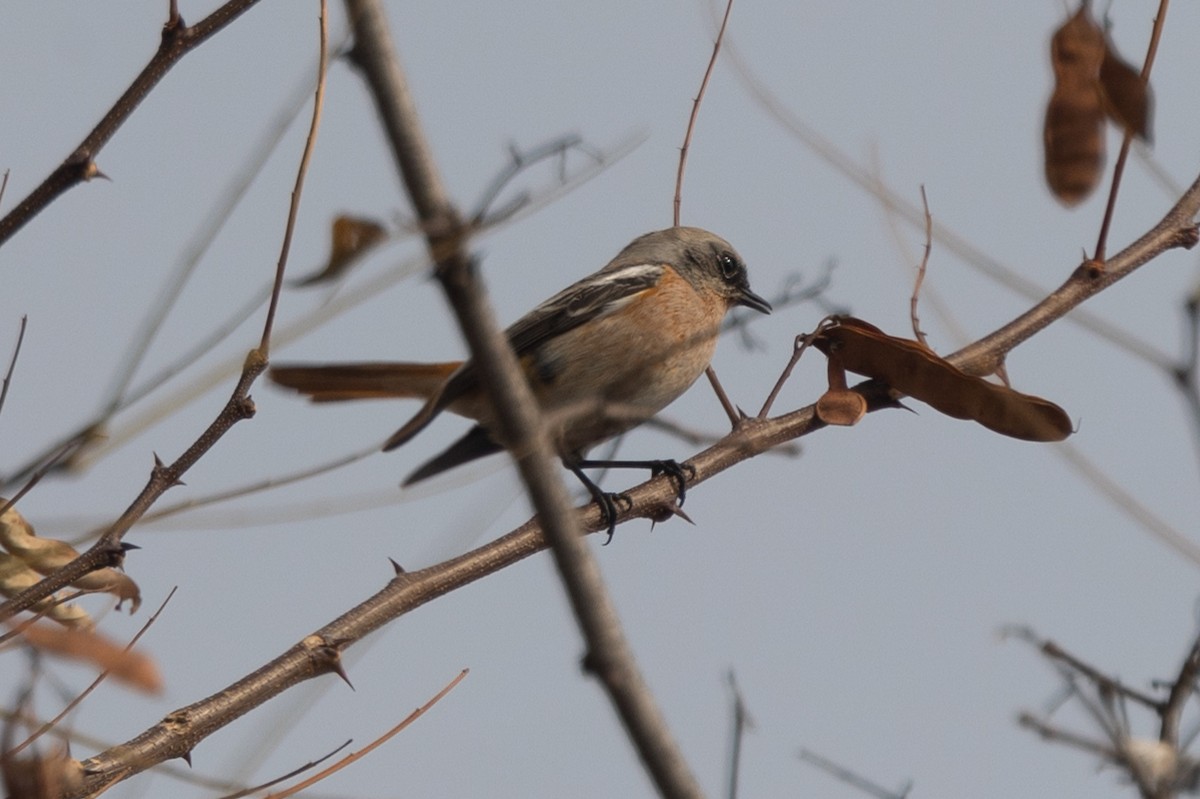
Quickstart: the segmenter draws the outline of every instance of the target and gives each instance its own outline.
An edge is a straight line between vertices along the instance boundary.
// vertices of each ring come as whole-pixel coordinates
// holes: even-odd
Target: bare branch
[[[86,138],[36,189],[0,220],[0,246],[59,196],[80,183],[101,175],[95,163],[96,156],[156,85],[182,57],[229,24],[259,0],[229,0],[194,26],[186,26],[177,12],[173,12],[164,26],[160,46],[149,62]]]
[[[700,796],[700,791],[638,671],[593,558],[583,542],[536,403],[506,340],[502,337],[466,249],[470,231],[452,205],[438,175],[378,0],[345,0],[356,33],[355,58],[366,75],[407,188],[424,230],[439,281],[448,297],[497,414],[497,433],[506,441],[517,442],[513,457],[552,547],[552,552],[575,616],[588,643],[587,662],[604,685],[648,771],[664,796]]]
[[[1123,130],[1122,144],[1115,164],[1111,186],[1095,250],[1092,259],[1095,263],[1103,265],[1105,259],[1107,239],[1125,166],[1135,131],[1127,126],[1122,126]],[[1148,83],[1165,21],[1169,0],[1160,0],[1141,74],[1142,84]]]
[[[292,231],[299,205],[300,194],[319,123],[325,79],[327,24],[323,0],[320,21],[320,61],[313,117],[300,165],[283,241],[272,297],[259,348],[247,353],[241,375],[227,403],[206,430],[169,466],[162,463],[157,456],[149,480],[139,495],[87,552],[38,583],[0,605],[0,621],[5,620],[89,573],[104,567],[120,567],[130,546],[123,543],[123,537],[165,491],[182,483],[182,476],[238,422],[253,417],[256,408],[249,395],[250,387],[267,366],[267,355],[275,308],[282,285]]]

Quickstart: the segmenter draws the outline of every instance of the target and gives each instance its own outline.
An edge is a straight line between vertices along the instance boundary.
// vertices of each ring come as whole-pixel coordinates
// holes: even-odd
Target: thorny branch
[[[327,32],[326,17],[322,12],[320,30],[320,55],[313,116],[298,172],[279,260],[276,269],[271,301],[259,346],[247,354],[241,375],[228,401],[208,428],[170,465],[165,464],[156,456],[151,475],[141,493],[85,553],[43,580],[0,605],[0,621],[8,619],[91,572],[104,567],[120,567],[131,546],[123,542],[124,536],[166,490],[182,483],[182,476],[238,422],[253,417],[255,410],[249,391],[255,380],[267,367],[273,315],[283,283],[291,232],[294,225],[305,175],[315,142],[323,101],[327,56],[326,46]],[[182,26],[182,20],[173,13],[167,28]]]
[[[587,662],[608,693],[650,775],[664,796],[685,797],[702,794],[639,672],[592,554],[583,542],[536,403],[507,341],[503,338],[466,248],[471,231],[449,200],[424,134],[378,0],[345,0],[356,36],[353,56],[368,81],[406,187],[424,229],[437,276],[452,307],[497,414],[498,432],[502,439],[513,443],[517,467],[543,528],[578,623],[588,645]]]
[[[259,0],[230,0],[195,25],[187,26],[177,13],[172,13],[164,26],[159,49],[127,89],[77,148],[29,195],[0,220],[0,246],[59,196],[78,184],[103,175],[94,161],[101,150],[157,84],[180,59],[226,26],[255,4]]]
[[[84,761],[90,791],[187,751],[206,735],[304,679],[338,669],[338,652],[389,621],[435,598],[544,549],[548,544],[537,522],[532,521],[500,539],[464,555],[425,570],[398,574],[382,591],[302,641],[280,657],[222,692],[182,709],[133,740]],[[950,357],[960,367],[981,373],[993,370],[1010,350],[1092,296],[1172,247],[1195,245],[1198,236],[1194,221],[1200,202],[1199,178],[1158,226],[1108,261],[1103,275],[1086,274],[1080,269],[1060,288],[1021,317]],[[688,484],[698,484],[739,462],[782,442],[796,439],[822,427],[810,406],[781,416],[754,420],[689,461],[695,472]],[[620,520],[655,515],[676,493],[669,479],[659,476],[630,491],[631,505],[620,514]],[[190,450],[170,467],[156,467],[151,479],[170,485],[194,459]],[[598,509],[590,506],[577,516],[582,528],[593,532],[603,526]],[[456,247],[463,244],[453,223],[447,229],[425,228],[430,238],[447,235]],[[221,434],[235,419],[224,423],[220,417],[196,445]],[[247,387],[262,364],[248,364],[247,373],[235,391],[235,397]],[[105,538],[116,543],[118,561],[122,525],[119,521]],[[448,206],[434,204],[429,219],[438,219]],[[435,250],[441,262],[453,250]],[[252,412],[252,407],[234,408],[233,414]]]
[[[106,782],[105,776],[129,769],[141,770],[187,751],[195,742],[300,681],[331,671],[321,664],[334,644],[339,652],[386,623],[426,603],[546,549],[548,544],[536,518],[504,536],[458,557],[419,571],[398,574],[385,588],[250,675],[218,693],[169,715],[164,721],[130,741],[83,762],[94,788]],[[1200,182],[1200,177],[1154,230],[1108,260],[1103,287],[1093,277],[1083,280],[1092,292],[1066,285],[1047,300],[1060,316],[1088,297],[1170,248],[1195,240],[1193,219],[1200,210]],[[823,427],[810,406],[776,417],[755,419],[690,459],[689,486],[695,485],[781,443],[798,439]],[[675,496],[676,488],[669,478],[660,476],[627,491],[632,504],[619,513],[619,521],[651,517]],[[1000,359],[1013,335],[993,335],[982,340],[991,342],[989,351],[981,341],[964,350],[978,360]],[[606,528],[598,508],[591,504],[577,513],[581,528],[590,533]],[[881,407],[886,392],[874,395]],[[859,388],[869,393],[874,389],[866,383]]]

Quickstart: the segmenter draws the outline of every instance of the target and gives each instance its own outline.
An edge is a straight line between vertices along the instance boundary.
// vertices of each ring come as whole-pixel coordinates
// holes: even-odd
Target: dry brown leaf
[[[1151,139],[1150,126],[1152,99],[1151,90],[1138,71],[1126,62],[1117,54],[1110,38],[1106,37],[1104,58],[1100,67],[1099,80],[1103,91],[1104,107],[1109,117],[1118,125],[1147,142]]]
[[[34,624],[24,629],[21,634],[27,643],[42,652],[86,663],[128,685],[149,694],[161,693],[163,686],[161,675],[152,659],[141,653],[123,646],[95,632],[82,630],[66,629],[40,624]]]
[[[1074,430],[1066,412],[1050,401],[966,374],[918,342],[890,336],[868,323],[852,317],[832,317],[833,323],[814,336],[812,344],[827,355],[836,354],[845,370],[884,382],[894,390],[924,402],[945,414],[956,418],[973,420],[998,433],[1023,440],[1046,442],[1064,440]]]
[[[0,595],[11,598],[39,582],[44,576],[28,567],[20,558],[0,551]],[[74,603],[64,603],[60,593],[34,603],[31,610],[64,625],[72,627],[90,628],[94,625],[91,617],[82,607]]]
[[[43,575],[48,575],[80,556],[75,548],[63,541],[39,537],[15,507],[9,507],[0,517],[0,547],[21,560],[26,566]],[[131,604],[131,613],[135,613],[141,605],[140,590],[135,581],[123,572],[112,568],[104,568],[93,571],[71,584],[75,588],[87,591],[110,593],[118,598],[118,607],[128,599]],[[6,501],[0,497],[0,505]]]
[[[387,238],[387,230],[373,219],[340,215],[334,219],[332,226],[331,247],[330,255],[326,263],[319,272],[299,282],[298,286],[307,286],[334,280],[348,270],[351,266],[368,252]]]

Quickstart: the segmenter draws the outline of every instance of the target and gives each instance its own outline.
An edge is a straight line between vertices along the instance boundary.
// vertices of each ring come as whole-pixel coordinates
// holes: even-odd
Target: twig
[[[1101,757],[1114,764],[1121,764],[1121,757],[1112,746],[1099,743],[1080,735],[1053,726],[1029,712],[1023,712],[1018,717],[1019,725],[1032,730],[1045,740],[1061,743]]]
[[[177,265],[163,289],[162,294],[140,326],[108,392],[109,400],[101,405],[106,412],[94,422],[100,423],[119,410],[135,402],[210,350],[270,297],[270,285],[263,288],[260,299],[233,317],[237,321],[217,326],[213,335],[205,339],[131,394],[129,388],[152,343],[196,269],[286,134],[292,123],[313,94],[308,74],[281,105],[254,145],[250,147],[245,160],[232,170],[233,177],[182,251]],[[349,38],[347,34],[330,50],[339,50]]]
[[[225,725],[298,682],[332,670],[326,663],[341,650],[392,620],[447,593],[496,572],[546,548],[547,542],[535,519],[499,539],[430,568],[399,575],[387,587],[237,683],[168,717],[206,720],[202,729],[193,722],[183,726],[159,724],[128,742],[101,753],[83,763],[91,776],[85,788],[93,790],[111,782],[116,774],[143,770],[184,752],[211,731]],[[822,427],[810,406],[779,417],[754,420],[687,461],[693,472],[687,481],[690,487],[782,442],[794,440]],[[1155,230],[1109,260],[1109,285],[1178,240],[1179,219],[1188,219],[1200,206],[1200,178]],[[651,514],[675,496],[676,487],[657,477],[627,491],[631,504],[618,515],[620,520]],[[582,528],[590,532],[607,528],[599,510],[593,503],[578,514]],[[1078,303],[1083,296],[1071,296],[1055,302]],[[883,397],[875,396],[874,408],[883,407]]]
[[[109,675],[111,668],[106,668],[97,675],[91,684],[76,696],[54,717],[44,723],[24,741],[5,753],[6,756],[14,756],[52,729],[101,684]],[[129,652],[156,621],[172,598],[177,590],[177,586],[171,590],[155,612],[142,626],[130,640],[124,648],[123,652]]]
[[[1179,728],[1184,706],[1189,698],[1195,694],[1197,677],[1200,672],[1200,637],[1194,643],[1180,670],[1172,686],[1162,711],[1162,722],[1160,732],[1160,741],[1177,748],[1179,741]]]
[[[1098,264],[1104,264],[1106,252],[1106,244],[1124,169],[1133,137],[1133,129],[1123,126],[1122,144],[1116,161],[1105,211],[1092,261]],[[1148,84],[1151,71],[1155,58],[1170,0],[1160,0],[1158,12],[1155,18],[1147,53],[1141,72],[1142,84]]]
[[[1195,565],[1200,565],[1200,545],[1142,503],[1117,480],[1104,472],[1076,447],[1068,441],[1060,444],[1055,448],[1058,455],[1064,458],[1083,478],[1112,503],[1162,543]]]
[[[793,343],[793,352],[787,364],[769,393],[758,413],[756,418],[765,419],[773,405],[784,385],[790,377],[796,365],[811,343],[816,333],[820,331],[827,320],[823,320],[813,334],[805,334],[796,336]]]
[[[739,781],[742,742],[746,731],[754,726],[750,717],[732,669],[728,672],[728,681],[732,697],[731,739],[727,799],[736,799]]]
[[[109,526],[90,549],[49,576],[0,605],[0,621],[4,621],[94,570],[107,567],[120,567],[130,546],[123,543],[124,536],[164,492],[182,482],[182,476],[238,422],[253,417],[256,408],[249,396],[250,387],[267,366],[267,356],[274,311],[283,282],[288,246],[298,207],[300,191],[318,126],[325,79],[326,18],[323,12],[320,21],[321,56],[313,118],[304,151],[286,227],[283,249],[276,271],[275,285],[260,346],[247,354],[241,375],[228,401],[208,428],[170,465],[164,464],[156,454],[154,467],[144,488],[118,519]],[[322,11],[326,0],[321,0]]]
[[[172,13],[163,28],[160,46],[149,62],[81,144],[29,195],[0,220],[0,246],[29,221],[70,188],[100,175],[94,159],[120,127],[157,84],[182,57],[228,25],[259,0],[229,0],[194,26],[186,26],[176,12]]]
[[[469,674],[469,669],[463,669],[460,673],[428,701],[408,715],[405,719],[361,750],[351,754],[319,773],[279,793],[269,795],[267,799],[283,799],[292,796],[361,759],[405,729],[427,712],[459,684]]]
[[[328,58],[328,26],[326,0],[320,0],[320,43],[317,82],[314,98],[312,118],[299,166],[292,195],[284,234],[260,344],[260,351],[264,359],[269,357],[272,330],[280,296],[284,282],[284,277],[305,180],[315,145],[323,110]]]
[[[204,496],[198,496],[159,509],[144,516],[141,523],[146,524],[199,508],[241,497],[285,486],[331,472],[375,454],[379,451],[379,443],[372,443],[369,447],[308,468]]]
[[[727,0],[726,7],[700,87],[693,103],[680,152],[673,206],[673,225],[679,226],[683,182],[691,140],[698,118],[698,114],[723,41],[728,21],[734,0]],[[705,370],[705,375],[730,421],[731,426],[735,428],[741,423],[742,415],[729,398],[718,378],[714,368],[710,364]]]
[[[0,387],[0,411],[2,411],[8,392],[12,378],[20,352],[27,326],[27,315],[22,315],[20,322],[18,335],[17,339],[10,362],[2,381],[2,387]]]
[[[822,302],[824,292],[829,288],[835,264],[831,260],[824,265],[821,275],[813,282],[806,285],[801,274],[794,273],[785,279],[782,289],[767,298],[774,312],[810,301],[816,301],[826,315],[831,313],[829,303]],[[747,349],[761,348],[760,342],[750,333],[750,327],[754,322],[763,319],[762,315],[757,313],[743,312],[739,309],[735,309],[727,315],[720,328],[721,335],[735,330],[740,334],[743,346]]]
[[[921,330],[918,313],[918,305],[922,284],[924,280],[932,246],[932,218],[929,208],[925,187],[922,183],[920,190],[925,220],[925,243],[923,256],[918,267],[915,282],[910,301],[910,313],[914,338],[923,345],[928,346],[924,332]]]
[[[823,756],[806,749],[801,749],[798,753],[798,757],[839,780],[869,795],[882,799],[904,799],[910,792],[912,785],[911,780],[907,783],[905,788],[900,792],[891,791],[876,784],[852,770],[838,764]]]
[[[321,764],[351,744],[352,740],[348,739],[336,748],[317,759],[309,762],[273,779],[255,786],[245,788],[220,798],[223,799],[242,799],[247,796],[259,793],[275,785],[292,778]]]
[[[1160,712],[1164,706],[1164,701],[1126,686],[1119,681],[1105,674],[1064,649],[1055,642],[1038,636],[1031,628],[1023,626],[1012,626],[1002,630],[1002,635],[1018,638],[1036,649],[1049,659],[1063,664],[1084,677],[1104,691],[1129,698],[1156,712]]]
[[[530,522],[508,535],[470,553],[422,571],[399,575],[387,588],[301,642],[279,658],[220,693],[171,715],[171,719],[204,719],[204,725],[155,726],[132,741],[97,755],[84,763],[91,777],[87,787],[93,790],[111,782],[114,774],[144,769],[188,750],[196,741],[300,681],[333,670],[327,663],[343,648],[400,615],[443,594],[495,572],[545,548],[546,542],[536,522]],[[687,482],[693,486],[778,443],[799,438],[820,427],[810,406],[778,418],[753,421],[688,461],[696,473]],[[1188,243],[1198,202],[1200,179],[1157,228],[1108,261],[1112,276],[1092,283],[1094,294],[1170,247]],[[675,495],[675,487],[658,477],[628,491],[632,505],[620,513],[621,519],[648,514]],[[1055,294],[1052,301],[1061,315],[1091,294],[1070,292]],[[594,504],[579,514],[582,528],[593,531],[605,526]],[[991,340],[991,346],[1002,347],[1007,341]]]
[[[603,161],[599,154],[585,145],[581,137],[576,134],[568,134],[540,144],[524,152],[514,145],[509,148],[510,161],[492,180],[482,194],[474,209],[469,215],[471,228],[479,230],[511,216],[530,202],[529,195],[523,194],[497,211],[493,211],[492,207],[498,197],[519,174],[540,162],[554,158],[564,162],[570,150],[581,150],[599,164]],[[560,167],[560,184],[567,177]]]
[[[891,208],[907,222],[917,228],[923,227],[923,215],[921,210],[898,193],[882,185],[873,175],[787,108],[779,98],[752,72],[732,40],[725,44],[726,57],[733,65],[735,73],[752,96],[768,114],[805,145],[849,180]],[[966,264],[1030,301],[1037,302],[1047,295],[1045,290],[943,225],[934,226],[934,239],[949,251],[959,256]],[[1173,359],[1163,351],[1113,324],[1109,319],[1084,309],[1075,309],[1067,318],[1117,347],[1147,362],[1168,370],[1173,367]]]
[[[455,313],[496,413],[497,435],[515,445],[518,470],[551,544],[554,559],[578,623],[588,645],[587,660],[605,688],[649,773],[665,797],[699,796],[701,792],[638,671],[595,561],[581,538],[537,405],[506,340],[502,337],[466,250],[468,230],[450,201],[425,138],[378,0],[345,0],[356,33],[355,58],[367,78],[404,181],[426,236],[438,277]]]
[[[68,442],[87,443],[68,464],[73,469],[85,469],[186,405],[198,401],[210,390],[238,373],[243,363],[240,356],[221,360],[162,399],[143,410],[132,420],[113,430],[103,429],[111,414],[101,412],[49,447],[56,450]],[[406,259],[353,289],[342,293],[291,323],[277,328],[272,338],[276,349],[295,341],[339,315],[368,301],[428,265],[428,259],[421,257]],[[241,326],[270,296],[271,282],[265,282],[262,288],[207,336],[179,355],[175,360],[125,394],[122,409],[147,396]],[[490,218],[480,234],[508,226],[545,207],[561,196],[581,186],[635,149],[643,137],[629,137],[603,153],[602,160],[572,173],[566,182],[533,196],[531,200],[503,219]],[[0,479],[0,488],[21,481],[47,457],[39,454]]]
[[[725,10],[701,84],[693,103],[680,153],[673,204],[673,226],[679,226],[681,218],[681,203],[683,182],[691,140],[698,118],[699,110],[716,63],[732,8],[733,0],[727,0]]]

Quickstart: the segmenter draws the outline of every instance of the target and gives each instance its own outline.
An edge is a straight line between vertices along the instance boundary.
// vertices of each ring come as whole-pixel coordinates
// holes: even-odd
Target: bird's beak
[[[737,304],[748,307],[765,314],[769,314],[772,309],[771,305],[764,299],[752,291],[747,287],[740,289],[739,295],[736,300]]]

